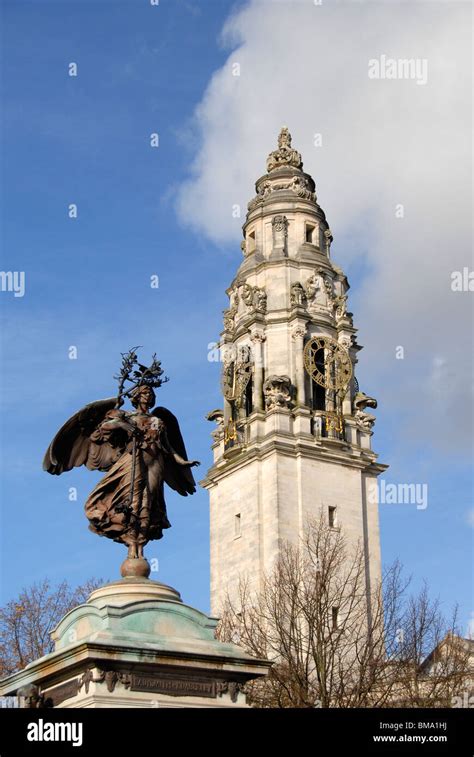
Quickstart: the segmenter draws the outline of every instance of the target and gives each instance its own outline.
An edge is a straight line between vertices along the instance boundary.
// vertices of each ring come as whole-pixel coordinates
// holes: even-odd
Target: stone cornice
[[[104,664],[122,666],[126,665],[131,671],[149,669],[150,665],[162,666],[164,664],[176,668],[182,662],[186,667],[186,674],[202,672],[208,662],[215,665],[217,659],[222,667],[223,676],[227,672],[240,675],[243,680],[254,677],[253,671],[259,668],[263,669],[270,667],[268,662],[242,654],[242,658],[238,660],[230,654],[217,654],[197,652],[191,647],[187,650],[166,649],[159,643],[138,647],[133,645],[127,636],[122,640],[116,639],[112,644],[109,639],[89,640],[70,646],[59,652],[53,652],[29,665],[24,669],[0,681],[0,692],[2,696],[11,695],[21,687],[33,682],[44,688],[52,687],[60,680],[64,680],[64,670],[68,670],[68,676],[73,677],[80,674],[87,666]],[[137,660],[137,648],[140,652],[140,660]]]
[[[317,266],[325,269],[328,273],[332,272],[337,274],[329,259],[321,252],[316,259],[308,259],[288,257],[284,257],[276,259],[268,259],[257,261],[252,265],[249,265],[249,258],[246,258],[244,262],[246,265],[245,270],[241,271],[240,268],[229,286],[225,291],[228,296],[234,287],[243,285],[250,275],[257,275],[263,271],[270,270],[274,268],[282,267],[292,269],[299,272],[306,268],[311,269]]]
[[[297,213],[301,212],[306,215],[311,214],[315,216],[320,222],[327,223],[326,217],[322,208],[312,200],[296,196],[291,190],[279,190],[248,211],[245,222],[242,226],[244,234],[249,225],[259,218],[263,219],[282,212],[289,213]]]
[[[376,462],[376,453],[370,452],[370,457],[361,457],[353,456],[344,451],[339,452],[329,449],[322,444],[317,446],[312,437],[300,437],[295,443],[293,434],[284,434],[278,431],[278,434],[272,434],[272,439],[259,439],[255,440],[237,456],[231,459],[216,463],[210,468],[205,477],[200,483],[205,489],[216,483],[219,479],[255,460],[261,460],[277,451],[287,457],[295,458],[302,457],[313,460],[328,462],[377,474],[381,473],[386,470],[389,466]],[[368,451],[361,448],[355,448],[359,454],[363,454]],[[285,438],[292,441],[286,441]]]

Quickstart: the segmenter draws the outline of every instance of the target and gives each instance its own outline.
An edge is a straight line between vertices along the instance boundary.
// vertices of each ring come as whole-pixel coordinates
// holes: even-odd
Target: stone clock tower
[[[208,417],[218,424],[213,434],[214,462],[203,483],[210,496],[211,560],[211,612],[218,614],[226,594],[236,592],[240,573],[248,576],[257,590],[265,572],[270,571],[283,541],[299,542],[308,515],[318,515],[321,509],[333,527],[341,526],[348,541],[365,545],[367,590],[380,578],[380,551],[376,478],[387,467],[376,462],[377,456],[370,447],[375,417],[365,409],[376,407],[376,401],[360,391],[355,375],[359,347],[351,314],[347,309],[348,278],[331,259],[332,234],[323,211],[317,202],[314,180],[304,171],[300,154],[291,146],[291,134],[283,127],[278,138],[278,148],[267,158],[267,173],[256,181],[256,196],[250,201],[243,229],[242,262],[227,292],[230,306],[224,311],[224,328],[221,338],[223,409],[211,412]]]

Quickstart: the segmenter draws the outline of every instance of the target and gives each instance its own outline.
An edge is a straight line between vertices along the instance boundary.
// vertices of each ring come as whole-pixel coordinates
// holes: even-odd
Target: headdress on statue
[[[120,373],[115,378],[119,381],[118,394],[118,400],[125,396],[130,397],[133,405],[137,401],[143,387],[147,387],[151,390],[154,401],[156,398],[153,389],[158,388],[164,383],[169,380],[165,375],[163,378],[163,370],[161,367],[161,362],[157,358],[155,353],[152,357],[152,363],[148,367],[139,363],[137,358],[136,347],[131,350],[127,353],[122,353],[122,365]],[[124,388],[126,380],[132,384],[128,389]]]

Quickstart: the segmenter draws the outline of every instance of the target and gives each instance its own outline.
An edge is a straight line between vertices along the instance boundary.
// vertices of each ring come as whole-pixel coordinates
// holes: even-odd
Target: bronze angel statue
[[[152,365],[148,368],[138,363],[136,353],[132,350],[122,356],[122,369],[119,377],[119,396],[90,403],[70,418],[57,433],[48,448],[43,463],[44,470],[56,476],[84,464],[88,469],[104,471],[105,475],[90,494],[85,504],[85,512],[93,532],[128,546],[128,557],[122,567],[122,575],[148,575],[150,570],[132,561],[144,563],[143,548],[149,541],[163,538],[163,529],[170,528],[164,496],[164,482],[184,497],[196,491],[194,479],[190,469],[200,463],[195,460],[188,460],[184,443],[176,417],[164,407],[154,407],[156,398],[154,390],[163,383],[161,364],[154,355]],[[124,397],[129,397],[134,410],[123,410]],[[132,385],[124,389],[125,381],[129,381]]]

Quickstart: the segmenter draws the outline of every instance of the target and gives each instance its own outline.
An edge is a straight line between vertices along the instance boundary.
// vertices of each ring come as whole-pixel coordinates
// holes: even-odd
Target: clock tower
[[[227,592],[235,597],[240,575],[245,575],[258,591],[264,574],[270,571],[283,541],[298,543],[308,517],[323,512],[331,527],[342,527],[348,543],[364,544],[367,594],[381,577],[376,477],[388,467],[379,463],[371,443],[375,418],[366,408],[376,408],[376,401],[359,390],[356,375],[358,344],[352,315],[347,308],[349,282],[331,256],[332,233],[317,199],[313,178],[303,171],[301,156],[292,146],[289,130],[283,127],[278,138],[278,148],[267,157],[267,173],[256,181],[256,196],[249,202],[241,246],[244,258],[227,292],[230,304],[224,312],[224,326],[219,345],[222,364],[223,408],[209,413],[208,418],[218,424],[212,434],[214,461],[203,482],[210,495],[211,565],[211,611],[218,615]]]

